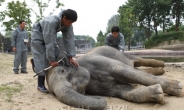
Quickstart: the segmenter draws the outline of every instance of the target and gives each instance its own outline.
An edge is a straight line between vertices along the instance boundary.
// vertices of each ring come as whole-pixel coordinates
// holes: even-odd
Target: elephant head
[[[49,70],[46,76],[47,80],[48,88],[49,88],[49,92],[55,94],[58,99],[62,102],[66,104],[71,106],[85,108],[97,110],[101,110],[105,108],[107,105],[107,104],[106,100],[100,97],[93,96],[86,96],[84,95],[86,87],[90,80],[90,75],[88,71],[84,68],[79,66],[78,70],[71,67],[65,66],[59,66]]]

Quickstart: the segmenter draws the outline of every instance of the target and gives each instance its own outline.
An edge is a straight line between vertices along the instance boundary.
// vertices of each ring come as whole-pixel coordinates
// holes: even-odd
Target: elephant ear
[[[56,59],[58,61],[62,59],[64,61],[59,62],[60,65],[67,66],[72,66],[69,62],[69,60],[65,51],[60,51],[60,52]]]

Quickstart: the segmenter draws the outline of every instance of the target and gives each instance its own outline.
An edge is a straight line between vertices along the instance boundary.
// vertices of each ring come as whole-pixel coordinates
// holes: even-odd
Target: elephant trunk
[[[61,84],[62,83],[58,84],[60,83],[55,84],[55,88],[54,86],[53,91],[58,99],[62,102],[68,105],[70,105],[76,107],[83,108],[91,110],[102,110],[106,108],[107,104],[106,100],[100,97],[90,97],[80,94],[73,90],[71,86],[67,83],[63,84],[64,82]],[[62,86],[60,85],[66,85],[64,86],[60,87]]]

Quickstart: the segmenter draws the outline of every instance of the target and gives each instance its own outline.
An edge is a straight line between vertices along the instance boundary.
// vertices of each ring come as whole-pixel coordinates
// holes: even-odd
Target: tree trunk
[[[164,21],[162,22],[163,26],[163,33],[165,33],[165,25]]]
[[[128,49],[130,52],[130,46],[131,44],[130,40],[131,36],[129,36],[128,43],[129,41],[128,45]]]

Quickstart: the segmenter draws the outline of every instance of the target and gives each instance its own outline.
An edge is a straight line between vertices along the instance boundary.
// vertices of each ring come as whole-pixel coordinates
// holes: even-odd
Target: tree
[[[61,3],[61,0],[55,0],[55,3],[53,3],[53,0],[32,0],[33,4],[31,7],[31,5],[29,6],[31,10],[36,16],[36,21],[38,21],[44,18],[44,16],[45,18],[44,13],[47,14],[46,16],[53,14],[54,11],[62,6],[63,6],[65,5]],[[38,10],[35,9],[35,7],[38,7]],[[50,12],[47,12],[49,11],[45,9],[49,9]],[[48,7],[51,5],[52,5],[52,7]]]
[[[118,12],[120,15],[119,25],[120,29],[124,35],[124,36],[128,36],[128,50],[130,50],[131,40],[131,39],[133,35],[133,27],[137,26],[136,25],[136,20],[137,22],[135,15],[134,16],[133,11],[131,7],[127,4],[127,5],[120,6]],[[126,38],[125,39],[126,41]]]
[[[101,29],[97,36],[97,43],[95,44],[96,48],[98,46],[103,46],[105,41],[105,37],[102,32]]]
[[[172,0],[172,4],[173,4],[171,11],[172,9],[172,15],[173,19],[175,19],[176,30],[178,31],[179,30],[180,22],[181,18],[184,18],[184,0]]]
[[[0,32],[0,50],[3,50],[3,44],[4,46],[3,40],[4,38],[2,34]]]
[[[138,19],[139,21],[139,25],[145,29],[146,35],[149,40],[151,35],[152,23],[151,25],[152,20],[155,15],[155,10],[154,12],[155,4],[155,0],[135,0],[137,1],[131,0],[132,2],[130,3],[133,3],[133,11]]]
[[[86,40],[90,41],[92,47],[96,46],[95,45],[95,40],[91,37],[87,35],[75,35],[75,40]]]
[[[31,24],[30,15],[31,17],[30,13],[30,9],[27,8],[27,4],[25,2],[21,2],[17,1],[16,2],[12,1],[13,2],[9,2],[7,6],[7,9],[3,12],[0,13],[3,15],[3,16],[1,20],[2,22],[5,18],[6,17],[10,18],[10,20],[8,21],[4,21],[3,24],[6,28],[6,31],[10,31],[14,29],[13,28],[17,27],[17,26],[20,21],[21,20],[25,20],[25,21],[27,25],[28,30],[31,30]]]
[[[0,0],[0,7],[2,2],[3,3],[5,0]]]
[[[135,28],[133,28],[133,38],[135,38],[136,42],[145,42],[145,38],[146,38],[145,34],[144,29],[137,27]]]
[[[92,37],[88,36],[87,36],[86,40],[89,40],[90,42],[92,47],[96,46],[95,45],[95,41]]]
[[[170,13],[171,7],[172,5],[171,0],[159,0],[156,7],[158,8],[156,9],[158,9],[156,14],[157,14],[158,19],[158,23],[157,24],[162,28],[163,34],[167,28],[168,29],[169,26],[173,24],[171,18]]]
[[[108,20],[107,29],[106,28],[107,33],[111,32],[111,28],[114,26],[118,26],[119,24],[119,15],[117,14],[115,15],[114,15]]]

